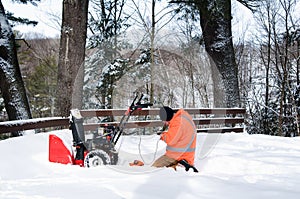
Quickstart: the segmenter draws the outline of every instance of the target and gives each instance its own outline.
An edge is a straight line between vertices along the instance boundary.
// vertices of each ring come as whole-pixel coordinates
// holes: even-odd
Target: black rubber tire
[[[87,168],[103,165],[111,164],[111,161],[109,155],[104,151],[100,149],[90,151],[85,157],[84,160],[84,167],[89,167]]]

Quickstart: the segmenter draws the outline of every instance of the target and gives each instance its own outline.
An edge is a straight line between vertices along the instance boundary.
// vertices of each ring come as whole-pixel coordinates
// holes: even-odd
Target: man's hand
[[[167,130],[168,125],[164,124],[165,125],[161,128],[163,129],[161,129],[155,134],[160,135],[163,133]]]
[[[167,133],[165,131],[161,131],[159,135],[160,135],[160,140],[164,141],[165,137],[165,133]]]

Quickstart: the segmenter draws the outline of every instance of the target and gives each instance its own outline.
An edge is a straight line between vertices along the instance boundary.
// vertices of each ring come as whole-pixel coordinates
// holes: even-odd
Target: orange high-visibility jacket
[[[185,159],[189,164],[194,165],[194,159],[196,148],[196,139],[197,135],[196,128],[191,116],[185,111],[183,109],[179,109],[174,115],[170,122],[168,131],[161,134],[161,140],[165,141],[167,145],[166,151],[165,155],[179,161]]]

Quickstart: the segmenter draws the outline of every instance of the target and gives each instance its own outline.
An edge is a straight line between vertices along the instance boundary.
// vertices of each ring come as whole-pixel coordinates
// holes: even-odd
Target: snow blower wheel
[[[84,160],[84,167],[88,167],[88,168],[92,167],[96,167],[102,165],[106,165],[111,163],[109,155],[104,151],[99,149],[97,149],[92,151],[87,154]]]

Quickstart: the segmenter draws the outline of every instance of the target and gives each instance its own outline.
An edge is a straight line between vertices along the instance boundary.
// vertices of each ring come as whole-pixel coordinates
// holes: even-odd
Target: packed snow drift
[[[125,198],[148,199],[159,198],[212,199],[241,199],[256,199],[263,198],[280,199],[284,198],[293,199],[299,198],[300,192],[299,188],[300,180],[300,137],[292,138],[274,137],[263,135],[233,134],[198,134],[195,165],[200,173],[186,172],[183,167],[176,170],[168,168],[157,169],[150,166],[153,161],[164,153],[165,145],[157,135],[147,136],[123,136],[116,148],[119,152],[119,161],[117,165],[109,165],[90,168],[85,168],[73,165],[67,165],[49,162],[49,134],[55,134],[62,138],[67,146],[72,150],[72,137],[69,129],[47,133],[43,133],[8,139],[0,141],[1,162],[0,167],[0,199],[69,199],[95,198],[116,199]],[[138,167],[128,165],[135,159],[143,160],[146,166]]]

